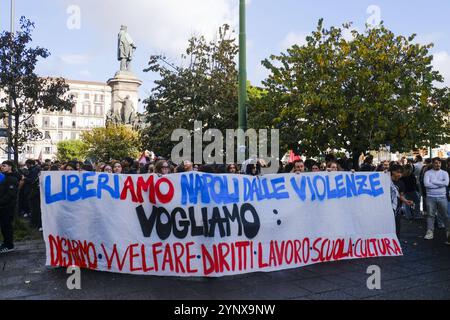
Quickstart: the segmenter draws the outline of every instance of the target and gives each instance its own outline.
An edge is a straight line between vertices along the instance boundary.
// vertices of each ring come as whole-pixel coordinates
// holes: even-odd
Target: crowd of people
[[[445,160],[438,158],[423,160],[421,156],[411,159],[403,158],[399,161],[384,161],[374,166],[374,158],[370,155],[366,156],[362,164],[355,167],[352,159],[338,158],[331,154],[326,156],[324,161],[298,158],[290,163],[279,162],[278,173],[292,173],[299,174],[310,172],[360,171],[365,172],[377,171],[391,174],[391,192],[392,207],[396,223],[397,234],[400,233],[401,221],[404,217],[408,219],[426,219],[427,227],[425,239],[433,240],[436,228],[446,229],[447,245],[450,245],[450,197],[449,188],[450,158]],[[76,160],[66,162],[46,160],[42,162],[30,159],[18,168],[14,168],[13,162],[9,161],[2,162],[0,177],[0,224],[3,237],[3,243],[0,247],[0,253],[6,253],[14,250],[13,237],[13,219],[16,212],[21,216],[30,220],[32,226],[42,232],[39,178],[41,171],[93,171],[114,174],[154,174],[163,175],[194,171],[218,174],[243,174],[257,176],[262,174],[263,168],[267,166],[263,160],[252,158],[240,165],[236,164],[218,165],[203,165],[195,164],[190,161],[184,161],[180,164],[176,164],[169,160],[162,158],[152,160],[147,158],[145,162],[135,160],[131,156],[119,161],[115,160],[107,163],[99,163],[81,162]]]

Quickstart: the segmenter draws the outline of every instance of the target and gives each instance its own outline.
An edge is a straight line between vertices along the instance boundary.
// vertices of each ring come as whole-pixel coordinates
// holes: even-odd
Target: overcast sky
[[[141,71],[146,67],[149,55],[164,53],[175,63],[179,62],[188,38],[194,34],[204,34],[211,38],[222,23],[230,23],[237,31],[238,13],[238,0],[50,0],[30,1],[26,0],[16,0],[16,16],[25,16],[36,23],[34,38],[35,44],[48,48],[53,55],[38,66],[38,71],[40,75],[63,76],[70,79],[99,81],[106,82],[120,68],[116,57],[117,35],[122,24],[128,25],[130,34],[138,46],[133,67],[134,71],[145,82],[141,91],[141,98],[145,97],[152,87],[155,76]],[[248,77],[253,84],[258,84],[267,74],[260,62],[271,54],[278,54],[294,43],[302,43],[306,35],[313,31],[319,18],[324,18],[327,26],[353,22],[356,29],[363,30],[366,22],[376,21],[379,16],[394,33],[406,35],[418,33],[418,41],[423,43],[434,42],[433,52],[435,56],[434,66],[446,77],[446,85],[450,85],[450,1],[442,0],[415,1],[409,0],[347,0],[340,1],[324,0],[320,1],[298,0],[248,0],[248,23]],[[9,28],[9,0],[0,0],[0,26],[2,30]],[[73,23],[79,10],[80,27]]]

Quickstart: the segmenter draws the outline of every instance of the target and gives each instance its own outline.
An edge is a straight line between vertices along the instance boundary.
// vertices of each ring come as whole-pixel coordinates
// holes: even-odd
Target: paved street
[[[403,224],[403,234],[401,241],[405,256],[398,258],[382,258],[347,261],[316,265],[298,269],[266,274],[262,273],[213,279],[182,279],[124,275],[98,272],[82,271],[82,289],[70,291],[66,286],[67,276],[64,269],[53,269],[44,266],[45,261],[44,242],[36,241],[17,244],[17,251],[9,255],[0,257],[0,299],[188,299],[192,300],[205,299],[349,299],[450,299],[450,247],[444,245],[444,231],[439,231],[436,240],[427,242],[423,240],[424,230],[424,222],[410,222],[405,220]],[[381,267],[381,290],[369,290],[366,286],[367,276],[366,271],[369,265],[377,265]]]

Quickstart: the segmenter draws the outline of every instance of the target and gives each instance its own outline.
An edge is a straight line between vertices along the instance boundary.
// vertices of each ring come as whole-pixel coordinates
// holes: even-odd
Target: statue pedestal
[[[114,78],[108,80],[107,84],[111,87],[112,91],[112,100],[111,106],[113,111],[121,111],[123,104],[123,102],[127,96],[129,96],[134,106],[136,112],[138,111],[139,95],[138,91],[140,86],[142,85],[142,81],[137,78],[132,72],[128,71],[120,71],[115,74]]]

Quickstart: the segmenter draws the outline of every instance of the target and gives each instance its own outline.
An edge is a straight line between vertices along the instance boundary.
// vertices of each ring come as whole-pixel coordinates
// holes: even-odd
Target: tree
[[[81,136],[81,140],[84,144],[83,153],[86,157],[96,161],[107,162],[114,160],[121,160],[126,157],[131,157],[136,158],[139,156],[141,149],[141,145],[138,133],[125,125],[110,125],[105,128],[96,128],[90,131],[84,132]]]
[[[219,29],[218,38],[208,43],[203,36],[190,38],[186,54],[182,55],[182,61],[188,65],[172,66],[164,56],[151,56],[146,72],[156,72],[160,77],[149,98],[144,101],[148,115],[146,121],[147,127],[142,134],[142,138],[145,148],[164,156],[169,156],[173,147],[178,142],[171,142],[171,135],[174,130],[180,128],[194,131],[194,121],[202,121],[204,131],[212,128],[222,130],[235,128],[237,124],[238,82],[238,73],[235,61],[238,50],[234,37],[227,24]]]
[[[266,126],[280,129],[281,145],[288,149],[300,148],[303,154],[310,156],[316,156],[333,149],[350,151],[355,159],[363,152],[370,150],[378,150],[381,145],[390,145],[392,151],[407,151],[432,144],[442,143],[449,135],[449,92],[448,88],[440,89],[434,85],[444,80],[438,72],[433,70],[432,63],[433,57],[429,51],[432,45],[414,44],[415,34],[408,37],[395,35],[382,24],[379,28],[367,28],[365,32],[351,31],[354,39],[346,40],[343,35],[344,30],[351,30],[351,24],[344,24],[342,28],[332,27],[326,30],[323,26],[323,20],[320,20],[316,30],[306,38],[307,42],[304,46],[295,45],[278,56],[273,55],[262,64],[270,70],[270,75],[263,83],[268,93],[253,107],[251,114],[265,114],[262,120],[266,121]],[[257,117],[254,121],[264,125]]]
[[[79,140],[68,140],[64,141],[60,141],[57,145],[57,159],[64,162],[69,161],[76,159],[80,160],[84,158],[84,151],[86,147],[85,146],[83,142]]]
[[[42,139],[42,133],[36,127],[33,121],[33,116],[41,109],[53,111],[71,110],[74,106],[72,98],[67,96],[69,88],[64,79],[60,78],[41,78],[35,72],[36,63],[41,58],[46,59],[50,54],[48,50],[40,47],[29,47],[32,40],[31,34],[34,28],[34,24],[23,16],[20,20],[20,30],[14,34],[5,31],[0,34],[0,91],[6,94],[0,98],[0,111],[1,119],[7,123],[10,118],[13,126],[8,127],[8,140],[12,142],[15,163],[18,164],[18,156],[21,152],[25,142]]]

